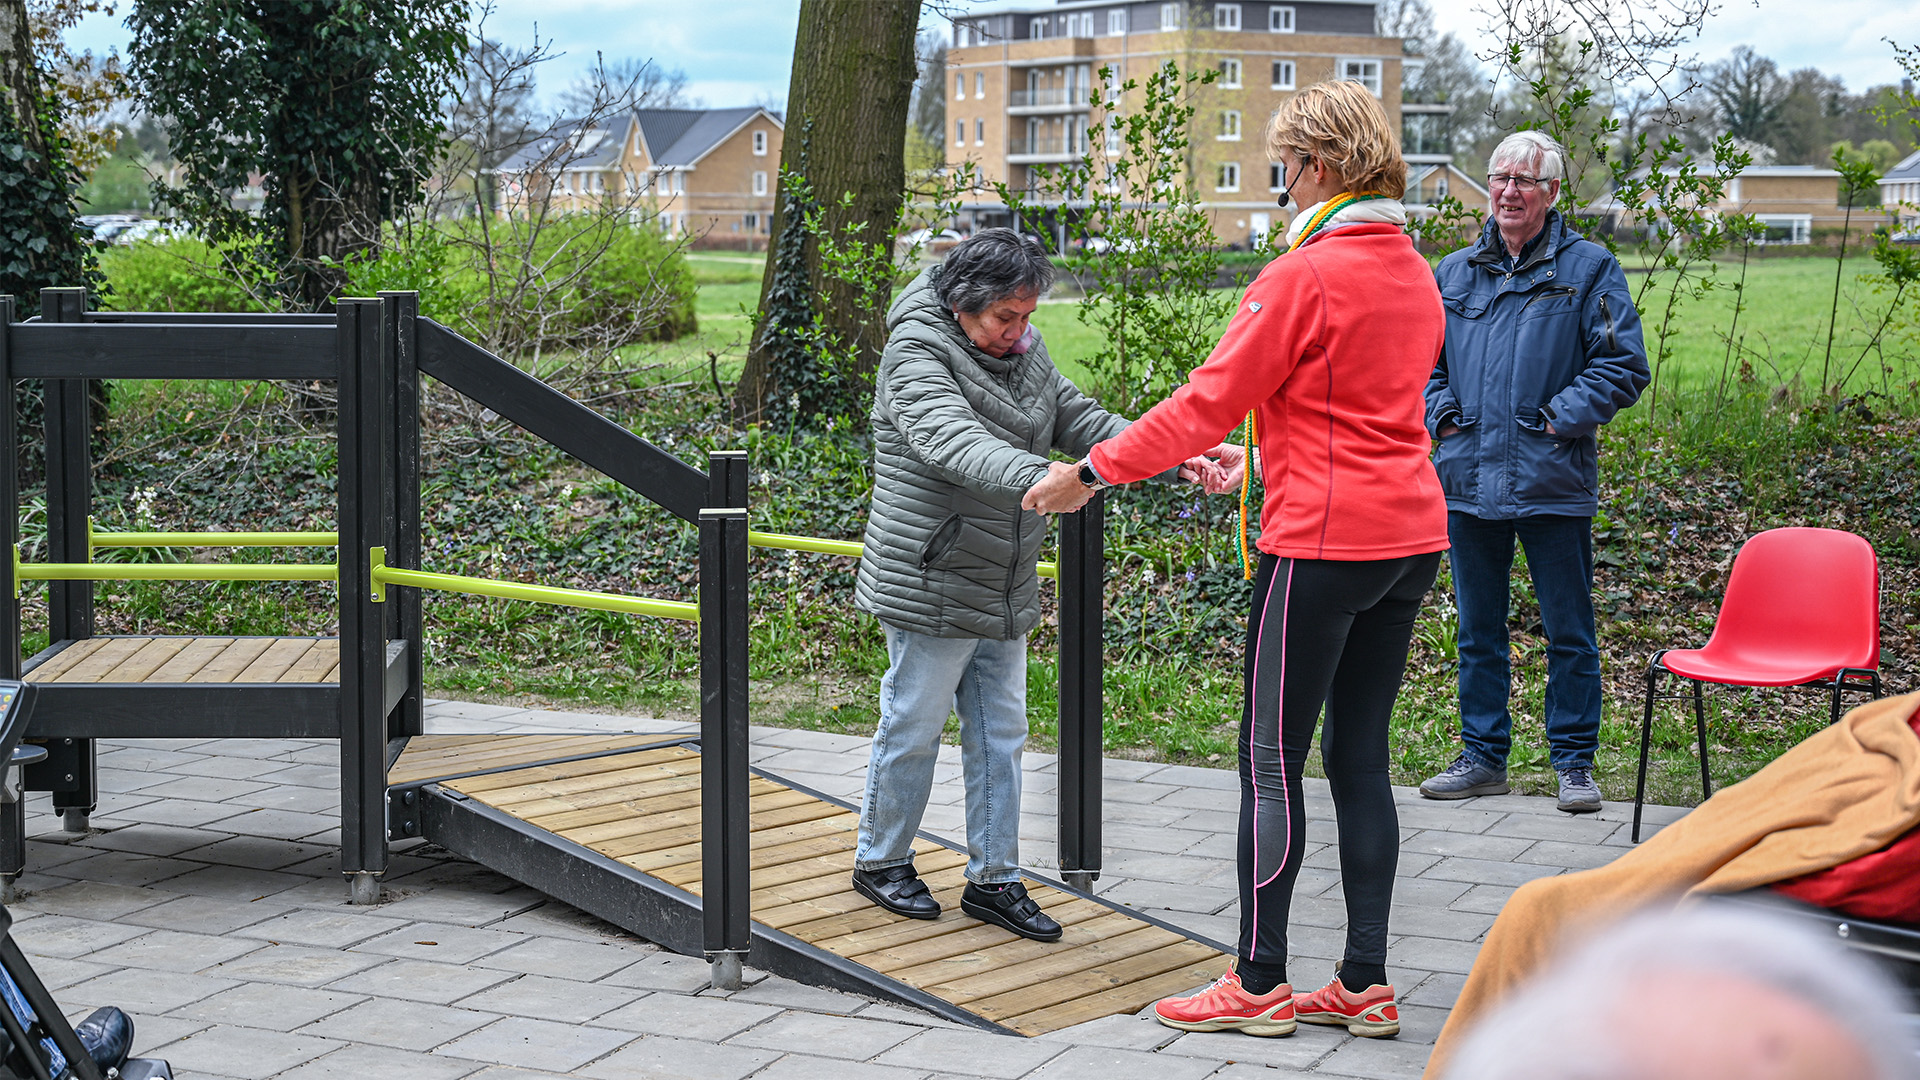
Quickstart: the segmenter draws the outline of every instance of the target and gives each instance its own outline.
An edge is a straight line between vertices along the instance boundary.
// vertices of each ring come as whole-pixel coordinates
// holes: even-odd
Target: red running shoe
[[[1374,985],[1358,995],[1347,991],[1337,975],[1324,987],[1309,994],[1296,995],[1293,1003],[1298,1021],[1328,1025],[1345,1026],[1350,1034],[1362,1037],[1390,1037],[1398,1034],[1400,1027],[1394,991],[1390,985]]]
[[[1294,995],[1289,984],[1282,984],[1266,995],[1253,995],[1243,989],[1236,971],[1231,966],[1227,973],[1206,988],[1190,996],[1163,998],[1152,1007],[1155,1015],[1163,1025],[1186,1031],[1206,1032],[1231,1029],[1255,1036],[1278,1036],[1292,1034],[1296,1028]]]

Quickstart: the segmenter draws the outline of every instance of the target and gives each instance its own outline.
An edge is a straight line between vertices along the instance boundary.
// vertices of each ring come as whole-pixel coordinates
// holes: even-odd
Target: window
[[[1295,62],[1291,60],[1273,60],[1271,66],[1271,88],[1278,90],[1290,90],[1295,88]]]
[[[1030,20],[1030,39],[1044,39],[1050,36],[1051,17],[1037,17]]]
[[[1270,176],[1269,187],[1269,192],[1279,192],[1284,190],[1284,169],[1277,163],[1269,164],[1269,172]]]
[[[1237,3],[1221,3],[1215,5],[1213,26],[1216,30],[1227,31],[1239,31],[1241,27],[1241,6]]]
[[[752,151],[755,156],[766,156],[768,149],[768,133],[763,130],[757,130],[752,133]]]
[[[1220,141],[1239,141],[1241,137],[1241,113],[1237,110],[1223,110],[1220,115],[1220,130],[1216,138]]]
[[[984,146],[984,118],[977,118],[975,121],[975,146]]]
[[[1222,192],[1238,192],[1240,188],[1240,165],[1236,162],[1228,162],[1220,166],[1215,190]]]
[[[1160,30],[1168,30],[1181,28],[1184,3],[1178,2],[1160,4]]]
[[[955,79],[955,85],[954,94],[955,100],[965,100],[966,96],[966,82],[964,73],[957,73]]]
[[[1381,94],[1381,62],[1377,59],[1358,59],[1351,58],[1340,60],[1338,64],[1339,77],[1343,80],[1359,82],[1377,96]]]
[[[1242,62],[1238,59],[1228,58],[1220,60],[1220,84],[1222,88],[1240,88],[1242,84]]]
[[[1124,118],[1117,116],[1112,116],[1106,121],[1105,146],[1105,153],[1111,157],[1116,157],[1123,152],[1124,128]]]
[[[956,47],[966,47],[985,44],[986,40],[985,26],[977,23],[961,22],[955,24],[954,43]]]
[[[1755,221],[1766,230],[1760,242],[1764,244],[1784,244],[1795,245],[1810,243],[1811,214],[1786,214],[1782,215],[1755,215]]]
[[[768,192],[768,174],[764,171],[753,171],[752,176],[752,194],[756,196],[765,196]]]
[[[955,144],[964,146],[966,142],[966,122],[963,118],[956,121],[956,129]]]
[[[676,171],[672,175],[672,191],[677,194],[686,192],[686,176],[684,172]]]
[[[1269,8],[1268,31],[1275,33],[1293,33],[1295,29],[1295,9],[1290,6],[1282,6],[1276,5]]]
[[[1067,37],[1094,37],[1094,19],[1092,11],[1076,14],[1070,14],[1065,17]]]
[[[1127,10],[1123,8],[1117,8],[1107,11],[1107,34],[1115,36],[1122,36],[1128,32],[1128,23]]]
[[[985,94],[985,79],[984,72],[976,72],[974,84],[975,94],[975,98],[984,98]]]
[[[751,233],[758,233],[760,225],[760,215],[756,213],[748,213],[743,215],[743,223],[747,231]]]
[[[603,173],[597,171],[591,174],[591,190],[595,193],[604,193],[605,189],[605,177]]]

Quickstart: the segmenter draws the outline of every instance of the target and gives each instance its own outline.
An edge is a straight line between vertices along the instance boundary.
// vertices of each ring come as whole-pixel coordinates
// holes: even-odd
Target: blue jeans
[[[1026,637],[1009,640],[934,637],[883,625],[891,665],[881,681],[879,726],[874,737],[858,837],[856,867],[868,871],[911,863],[912,845],[930,794],[942,730],[950,713],[959,715],[963,771],[966,789],[967,879],[980,884],[1008,883],[1019,879],[1018,838],[1022,780],[1019,760],[1028,734],[1026,711]]]
[[[1548,514],[1495,521],[1456,511],[1448,513],[1451,562],[1459,614],[1459,695],[1464,753],[1479,764],[1504,769],[1511,748],[1510,653],[1507,630],[1511,570],[1515,538],[1522,543],[1549,644],[1544,714],[1552,768],[1592,767],[1601,713],[1601,674],[1592,601],[1592,553],[1591,518]]]

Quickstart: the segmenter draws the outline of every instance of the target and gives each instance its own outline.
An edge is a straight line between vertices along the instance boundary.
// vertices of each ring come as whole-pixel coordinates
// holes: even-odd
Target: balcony
[[[1015,134],[1010,138],[1008,146],[1008,163],[1013,164],[1034,164],[1067,162],[1085,157],[1089,149],[1088,140],[1081,134],[1059,135],[1043,135],[1030,138],[1023,134]]]
[[[1053,88],[1049,89],[1024,89],[1012,91],[1007,111],[1013,114],[1053,113],[1077,111],[1088,111],[1090,107],[1090,93],[1086,90]]]
[[[1445,90],[1437,90],[1414,86],[1414,87],[1403,86],[1401,95],[1402,105],[1450,106],[1449,95]]]
[[[1402,154],[1410,158],[1416,156],[1451,155],[1450,141],[1444,132],[1423,132],[1409,131],[1403,133]]]

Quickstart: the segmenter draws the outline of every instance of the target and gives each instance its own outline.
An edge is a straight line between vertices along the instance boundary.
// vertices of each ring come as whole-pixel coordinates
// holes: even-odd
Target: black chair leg
[[[1830,726],[1837,723],[1841,714],[1841,696],[1846,674],[1844,671],[1837,675],[1832,686],[1830,714]]]
[[[1693,683],[1693,694],[1702,783],[1703,801],[1711,796],[1711,788],[1703,697],[1703,684],[1695,679]]]
[[[1653,709],[1653,700],[1658,676],[1661,670],[1659,663],[1661,654],[1657,654],[1648,667],[1643,725],[1631,835],[1632,843],[1639,843],[1650,750],[1650,737]]]

